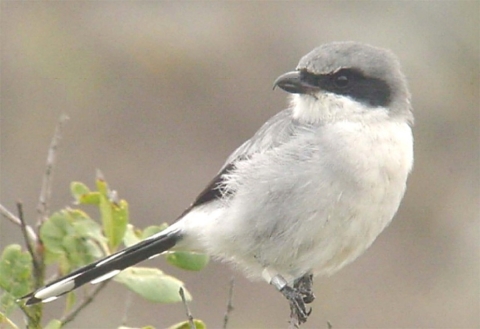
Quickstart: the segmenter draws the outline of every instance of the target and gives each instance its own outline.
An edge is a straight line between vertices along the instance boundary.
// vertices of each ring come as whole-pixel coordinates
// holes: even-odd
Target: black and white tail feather
[[[42,302],[48,302],[56,299],[60,296],[65,294],[89,282],[95,284],[111,278],[126,268],[162,253],[172,248],[181,237],[180,233],[171,226],[165,230],[154,235],[136,244],[83,267],[78,269],[64,277],[50,283],[34,292],[20,298],[21,299],[27,299],[26,305],[30,305]]]

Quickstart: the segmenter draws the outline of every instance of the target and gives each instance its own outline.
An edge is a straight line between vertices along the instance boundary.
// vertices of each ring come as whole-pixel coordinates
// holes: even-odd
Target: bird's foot
[[[289,302],[291,313],[291,318],[296,320],[299,325],[306,322],[307,319],[311,312],[311,308],[307,311],[305,304],[306,303],[305,298],[305,294],[296,289],[286,285],[280,291],[286,298]],[[310,302],[314,300],[312,299]]]
[[[287,281],[278,273],[272,276],[267,267],[262,274],[268,281],[282,293],[289,302],[291,312],[290,317],[290,328],[298,328],[301,324],[306,322],[311,312],[311,308],[307,310],[305,304],[311,303],[315,298],[312,290],[313,282],[313,277],[311,274],[307,274],[300,278],[294,281],[293,287],[289,286]]]
[[[298,291],[299,293],[303,295],[303,299],[304,303],[308,304],[312,303],[315,299],[315,296],[313,292],[313,276],[312,274],[308,274],[294,281],[294,289]]]

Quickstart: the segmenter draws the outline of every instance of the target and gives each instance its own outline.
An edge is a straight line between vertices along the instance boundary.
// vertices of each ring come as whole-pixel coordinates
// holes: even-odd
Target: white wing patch
[[[74,278],[81,274],[77,274],[77,275],[71,277],[67,277],[67,278],[56,283],[39,290],[39,291],[34,294],[34,297],[41,300],[47,300],[51,298],[51,297],[55,297],[67,292],[73,289],[75,286]]]
[[[115,259],[121,256],[126,252],[122,251],[120,252],[119,252],[106,258],[94,266],[97,267],[98,267]]]
[[[117,269],[109,272],[89,282],[92,284],[96,284],[111,278],[121,272],[121,270]]]

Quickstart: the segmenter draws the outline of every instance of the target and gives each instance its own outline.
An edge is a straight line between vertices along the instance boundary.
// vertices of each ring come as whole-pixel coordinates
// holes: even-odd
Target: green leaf
[[[165,224],[159,225],[149,226],[142,231],[138,229],[136,229],[133,225],[129,224],[127,225],[127,229],[123,239],[123,242],[126,247],[128,247],[137,243],[157,233],[162,231],[168,227],[168,224],[164,223]]]
[[[80,182],[72,182],[70,185],[71,192],[74,197],[78,200],[78,198],[85,194],[90,193],[90,189],[84,184]]]
[[[105,195],[100,195],[99,209],[100,211],[103,230],[106,237],[108,241],[108,245],[110,246],[110,252],[114,252],[115,247],[114,239],[115,241],[114,226],[112,212],[112,208],[110,203]]]
[[[155,225],[149,226],[146,228],[144,230],[142,234],[142,240],[147,238],[166,229],[168,226],[168,224],[166,223],[161,224],[163,225]]]
[[[70,234],[72,230],[71,226],[68,220],[66,213],[63,211],[61,212],[57,212],[51,215],[49,219],[42,224],[40,231],[40,236],[45,247],[49,252],[60,255],[64,252],[63,241],[64,237]]]
[[[101,234],[100,227],[83,212],[75,209],[66,209],[55,213],[41,226],[40,235],[46,251],[45,256],[46,263],[58,262],[62,273],[70,272],[73,269],[88,264],[104,254],[99,247],[94,241],[97,240],[100,244],[105,241]]]
[[[98,192],[90,192],[92,193],[88,193],[81,196],[80,197],[77,201],[79,204],[90,205],[99,205],[100,201],[100,195],[102,195]]]
[[[30,254],[22,251],[20,245],[12,244],[5,248],[0,259],[0,288],[7,292],[16,298],[23,296],[31,290],[32,286],[32,260]]]
[[[109,190],[108,185],[104,179],[102,177],[103,175],[99,172],[97,172],[97,176],[96,183],[97,188],[101,195],[107,196]]]
[[[46,329],[57,329],[61,328],[62,324],[63,323],[59,320],[55,319],[53,320],[52,320],[43,328]]]
[[[127,225],[129,221],[129,209],[128,204],[125,200],[121,200],[117,203],[112,201],[113,209],[113,213],[112,211],[115,233],[115,242],[117,247],[122,241],[126,230]]]
[[[77,218],[72,224],[73,228],[76,233],[82,237],[92,239],[100,244],[104,244],[108,241],[102,233],[102,228],[97,222],[87,217],[82,218]]]
[[[16,298],[11,294],[7,292],[4,292],[4,293],[0,295],[0,310],[6,314],[8,315],[9,314],[18,307],[17,303],[16,302]]]
[[[99,201],[100,193],[96,192],[91,192],[89,188],[84,184],[80,182],[72,182],[70,186],[71,192],[77,203],[82,204],[91,204],[98,205]]]
[[[89,204],[98,205],[100,202],[100,193],[96,192],[91,192],[89,188],[85,184],[78,182],[72,182],[70,185],[70,190],[77,203],[82,204]]]
[[[100,208],[101,217],[103,226],[103,230],[108,240],[109,247],[111,252],[114,252],[122,241],[128,224],[128,203],[124,200],[117,201],[109,199],[108,191],[106,195],[101,191],[99,208]]]
[[[140,238],[141,232],[138,231],[140,230],[136,230],[133,225],[129,224],[128,223],[127,228],[125,234],[123,238],[123,242],[126,247],[129,247],[141,241],[142,239]]]
[[[188,321],[185,321],[175,324],[168,328],[169,329],[190,329],[190,324]],[[204,322],[200,320],[194,319],[193,321],[195,325],[196,329],[205,329],[207,328]]]
[[[209,260],[208,255],[190,252],[183,252],[178,251],[174,252],[166,253],[165,257],[168,263],[175,266],[185,270],[198,271],[204,268],[208,264]]]
[[[130,289],[149,301],[163,303],[172,303],[182,301],[179,292],[180,287],[183,287],[183,282],[171,276],[165,274],[161,271],[155,268],[131,267],[126,269],[117,275],[114,280],[125,285]],[[191,296],[185,288],[184,288],[186,300],[191,300]]]
[[[77,209],[67,208],[63,210],[68,214],[69,218],[73,221],[85,219],[90,219],[89,215],[83,211],[79,209]]]

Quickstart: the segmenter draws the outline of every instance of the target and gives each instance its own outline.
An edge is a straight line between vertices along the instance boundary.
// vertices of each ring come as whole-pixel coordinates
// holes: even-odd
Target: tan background
[[[479,137],[479,1],[430,2],[202,2],[158,3],[74,1],[41,3],[5,1],[1,3],[1,153],[0,202],[13,210],[17,199],[23,200],[27,218],[33,222],[48,145],[58,116],[65,111],[70,116],[60,148],[53,189],[53,209],[71,203],[68,185],[74,179],[93,185],[96,167],[102,170],[112,186],[130,202],[132,220],[141,227],[174,219],[190,202],[216,172],[228,154],[250,136],[266,119],[287,105],[286,92],[270,90],[276,76],[294,68],[300,57],[321,43],[337,40],[356,40],[392,49],[400,58],[410,82],[416,118],[415,135],[416,163],[404,201],[393,223],[364,256],[332,278],[316,279],[314,311],[305,328],[325,328],[327,319],[337,328],[480,328]],[[193,294],[192,312],[214,329],[221,325],[230,277],[235,274],[237,282],[230,328],[285,328],[288,315],[287,302],[265,283],[251,283],[224,264],[213,263],[201,273],[187,273],[172,268],[159,259],[149,262],[182,279]],[[83,312],[69,328],[113,328],[121,324],[127,290],[112,282],[95,303]],[[127,325],[136,326],[151,324],[161,328],[185,319],[182,305],[153,305],[133,295]],[[19,229],[1,219],[1,247],[21,240]],[[62,300],[46,306],[46,319],[57,317],[62,313]]]

